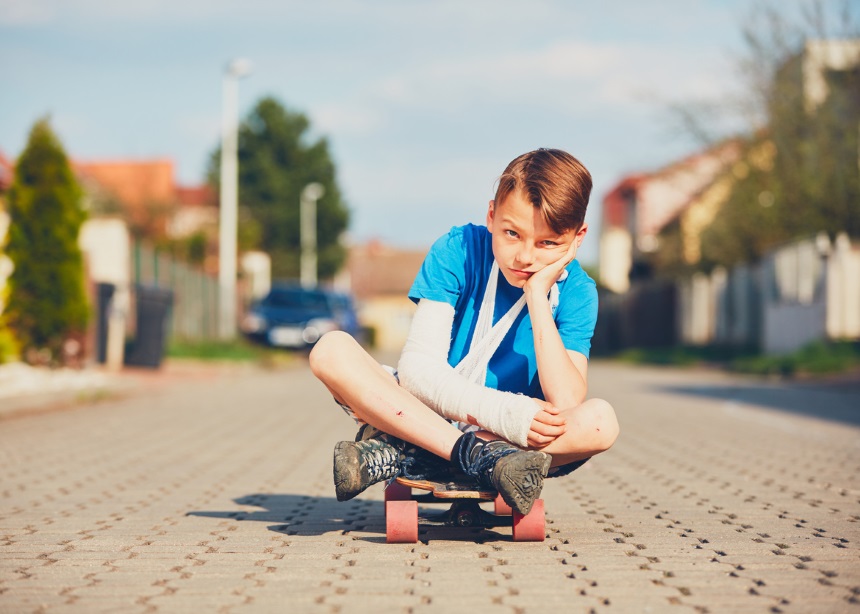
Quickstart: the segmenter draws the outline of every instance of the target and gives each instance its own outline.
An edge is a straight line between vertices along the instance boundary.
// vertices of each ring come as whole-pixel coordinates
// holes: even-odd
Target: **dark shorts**
[[[547,477],[550,478],[564,477],[583,466],[591,458],[587,458],[566,464],[550,468]]]

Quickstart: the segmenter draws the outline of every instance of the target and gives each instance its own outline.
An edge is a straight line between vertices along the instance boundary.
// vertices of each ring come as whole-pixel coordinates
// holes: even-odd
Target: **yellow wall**
[[[362,301],[359,310],[359,319],[363,325],[375,329],[375,345],[377,349],[387,351],[400,352],[407,338],[412,319],[416,306],[405,296],[399,295],[397,296],[380,296]]]

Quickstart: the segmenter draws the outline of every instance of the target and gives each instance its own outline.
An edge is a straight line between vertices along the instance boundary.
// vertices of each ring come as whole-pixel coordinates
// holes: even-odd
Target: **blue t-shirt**
[[[433,244],[409,292],[409,298],[417,303],[422,298],[447,303],[455,308],[452,338],[448,358],[450,366],[456,366],[468,352],[493,261],[492,236],[486,226],[469,225],[456,227]],[[539,382],[531,321],[526,307],[520,314],[489,363],[485,385],[498,390],[520,393],[536,398],[544,398]],[[554,313],[554,320],[565,348],[589,356],[591,340],[596,322],[598,302],[596,285],[575,260],[567,266],[568,277],[559,283],[559,304]],[[494,325],[522,295],[522,288],[512,287],[500,272],[493,321]]]

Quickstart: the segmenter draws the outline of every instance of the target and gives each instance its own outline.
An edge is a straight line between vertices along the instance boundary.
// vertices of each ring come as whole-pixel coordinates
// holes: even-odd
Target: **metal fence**
[[[679,343],[693,346],[714,345],[757,348],[766,353],[790,352],[812,341],[830,339],[860,339],[860,247],[842,233],[832,242],[823,234],[816,237],[797,241],[774,250],[754,265],[742,265],[729,269],[718,267],[709,274],[701,273],[672,281],[649,280],[635,284],[625,295],[602,295],[598,328],[595,333],[595,350],[604,353],[632,347],[667,347]]]
[[[208,274],[174,258],[169,255],[139,241],[135,241],[132,255],[133,279],[135,286],[154,286],[171,290],[173,294],[173,304],[170,321],[169,335],[174,338],[197,340],[218,338],[218,285],[217,276]]]

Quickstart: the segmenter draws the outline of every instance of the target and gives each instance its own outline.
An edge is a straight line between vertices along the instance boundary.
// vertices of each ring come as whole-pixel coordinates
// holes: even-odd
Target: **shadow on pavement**
[[[238,506],[250,506],[263,508],[257,511],[249,510],[215,511],[190,511],[186,515],[191,516],[275,523],[268,529],[290,535],[320,535],[336,531],[356,530],[368,521],[381,522],[384,532],[384,508],[382,502],[357,500],[342,503],[331,497],[314,497],[306,495],[259,493],[244,496],[233,500]]]
[[[383,502],[358,499],[346,502],[339,502],[333,497],[314,497],[305,495],[258,493],[232,499],[239,506],[250,506],[262,509],[256,510],[189,511],[186,516],[242,521],[253,521],[271,523],[268,530],[292,536],[316,536],[337,532],[366,532],[379,534],[374,536],[351,536],[355,539],[373,543],[385,543],[385,515]],[[455,541],[462,540],[482,543],[496,541],[512,541],[508,530],[500,533],[490,529],[462,527],[428,526],[423,524],[419,528],[419,541],[426,542],[435,539]],[[436,511],[442,509],[437,506],[430,507],[420,506],[423,511]]]
[[[727,404],[759,406],[855,426],[860,425],[860,381],[828,384],[817,384],[790,383],[779,385],[749,383],[730,385],[696,385],[658,386],[653,389],[662,392],[724,400]]]

